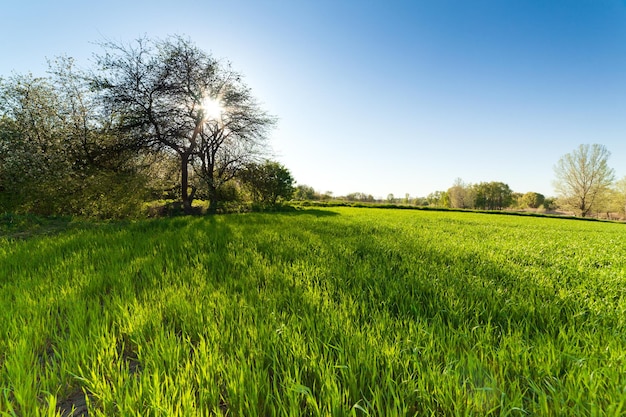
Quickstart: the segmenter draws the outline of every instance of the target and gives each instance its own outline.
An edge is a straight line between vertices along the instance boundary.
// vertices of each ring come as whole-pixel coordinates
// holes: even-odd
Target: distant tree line
[[[604,146],[597,144],[583,144],[570,153],[563,156],[554,167],[555,174],[554,185],[557,197],[547,197],[540,193],[532,191],[524,193],[514,192],[508,184],[499,181],[483,182],[472,184],[457,178],[449,189],[432,192],[424,197],[412,197],[407,193],[403,198],[397,198],[392,194],[388,194],[386,198],[376,198],[370,194],[357,192],[335,197],[330,192],[318,193],[312,187],[305,185],[297,185],[292,199],[299,201],[308,200],[334,200],[354,203],[407,205],[443,208],[485,210],[530,210],[542,212],[548,211],[584,217],[589,216],[612,218],[626,218],[626,177],[615,182],[613,169],[608,166],[608,160],[610,153]]]
[[[205,199],[212,213],[229,201],[249,201],[263,205],[272,205],[292,197],[294,181],[286,167],[268,158],[267,136],[276,119],[261,108],[237,72],[182,37],[171,37],[164,40],[140,39],[128,45],[111,43],[102,44],[103,53],[95,55],[95,66],[85,70],[78,69],[72,58],[62,57],[50,62],[48,76],[16,75],[0,80],[0,211],[26,211],[44,214],[81,214],[105,217],[121,217],[136,212],[145,200],[172,199],[179,201],[183,212],[191,213],[194,199]]]
[[[531,191],[524,193],[513,192],[508,184],[496,181],[473,184],[464,183],[462,179],[457,178],[449,189],[431,192],[427,197],[409,198],[408,194],[402,199],[397,199],[390,193],[386,200],[377,200],[382,202],[462,209],[499,210],[508,209],[527,210],[559,210],[564,213],[584,217],[592,215],[610,218],[614,215],[626,217],[626,177],[616,181],[614,170],[608,166],[610,152],[601,144],[583,144],[570,153],[563,156],[554,167],[555,175],[554,185],[558,197],[547,197],[539,193]]]
[[[427,198],[429,204],[442,207],[465,209],[494,210],[513,209],[538,209],[548,202],[548,208],[551,209],[552,200],[548,199],[540,193],[534,192],[528,192],[524,194],[512,191],[508,184],[501,182],[494,181],[490,182],[482,182],[475,184],[466,184],[458,177],[453,184],[448,190],[431,193]]]

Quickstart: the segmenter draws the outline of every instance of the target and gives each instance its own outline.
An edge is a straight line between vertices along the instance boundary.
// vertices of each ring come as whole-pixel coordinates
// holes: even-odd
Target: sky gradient
[[[534,191],[553,196],[554,166],[560,157],[583,143],[603,143],[612,154],[609,165],[615,169],[617,178],[626,177],[626,2],[596,0],[536,1],[438,0],[393,1],[349,0],[118,1],[99,2],[30,0],[3,5],[0,32],[0,78],[17,73],[46,74],[46,60],[59,55],[73,56],[81,67],[89,67],[101,41],[130,42],[141,36],[161,38],[174,34],[187,36],[202,49],[231,62],[266,109],[280,120],[270,137],[276,159],[288,167],[298,182],[337,195],[362,192],[385,198],[387,194],[421,196],[449,188],[458,176],[468,183],[502,181],[518,192]]]

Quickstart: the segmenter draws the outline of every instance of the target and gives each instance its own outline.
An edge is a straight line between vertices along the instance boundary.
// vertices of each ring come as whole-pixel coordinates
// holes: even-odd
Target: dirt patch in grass
[[[68,396],[60,401],[57,405],[57,410],[61,415],[63,417],[81,417],[89,415],[88,410],[88,397],[81,389],[77,389]]]

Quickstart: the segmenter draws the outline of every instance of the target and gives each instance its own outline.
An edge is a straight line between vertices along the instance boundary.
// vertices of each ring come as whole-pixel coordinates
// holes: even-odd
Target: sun
[[[224,112],[224,108],[220,100],[216,98],[209,97],[205,97],[201,103],[201,107],[203,114],[203,118],[206,120],[220,120]]]

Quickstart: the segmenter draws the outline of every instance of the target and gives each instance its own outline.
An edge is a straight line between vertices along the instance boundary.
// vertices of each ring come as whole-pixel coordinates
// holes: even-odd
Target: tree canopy
[[[255,202],[265,205],[274,206],[280,199],[285,200],[290,200],[294,193],[294,180],[288,169],[278,162],[267,160],[262,163],[253,163],[248,165],[242,176],[243,181],[252,195]]]
[[[49,62],[49,76],[16,75],[0,82],[0,208],[4,210],[26,210],[44,214],[65,213],[95,214],[107,217],[123,215],[143,201],[147,193],[157,198],[165,196],[179,198],[186,213],[190,212],[193,199],[198,191],[210,202],[209,209],[214,212],[226,192],[223,188],[237,188],[235,181],[249,165],[264,160],[269,149],[266,139],[276,119],[262,109],[240,76],[228,63],[218,60],[185,38],[175,36],[162,40],[142,38],[130,44],[102,43],[102,52],[95,54],[95,67],[78,70],[72,58],[62,57]]]
[[[554,169],[556,177],[554,185],[560,199],[560,205],[573,211],[578,215],[585,217],[600,203],[612,184],[614,177],[614,170],[607,165],[611,153],[601,144],[581,144],[577,149],[561,157]]]
[[[43,214],[76,213],[107,217],[122,216],[136,209],[138,203],[139,189],[143,186],[144,180],[135,167],[133,158],[116,145],[117,137],[111,134],[108,122],[94,112],[89,103],[89,91],[85,90],[81,79],[72,73],[70,60],[54,66],[54,77],[40,78],[29,75],[16,75],[0,83],[0,208],[7,210],[26,210]]]
[[[103,44],[105,53],[97,55],[98,70],[93,77],[93,85],[99,93],[102,103],[119,121],[119,130],[130,135],[138,148],[146,148],[153,152],[176,155],[180,165],[180,194],[185,211],[189,211],[199,183],[190,181],[190,168],[194,169],[196,176],[202,180],[207,189],[212,211],[218,202],[218,190],[248,164],[263,155],[268,130],[275,120],[261,109],[239,74],[187,40],[180,37],[173,37],[165,40],[140,39],[131,45]]]

